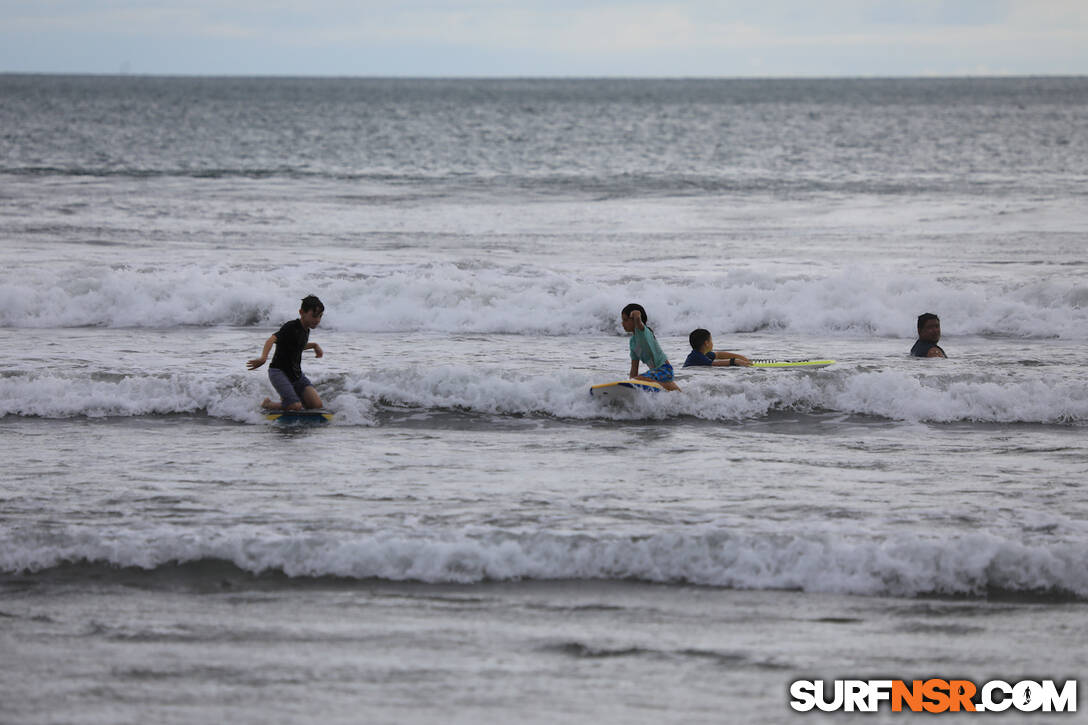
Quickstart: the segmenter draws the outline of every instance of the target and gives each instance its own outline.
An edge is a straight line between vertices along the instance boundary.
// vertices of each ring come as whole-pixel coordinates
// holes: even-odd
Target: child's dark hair
[[[308,295],[301,300],[301,305],[300,310],[304,312],[311,311],[324,312],[325,306],[317,296],[313,295]]]
[[[640,312],[643,324],[648,323],[648,317],[646,311],[640,304],[634,303],[630,303],[623,308],[621,314],[625,317],[629,316],[632,311],[637,310]]]
[[[711,336],[711,333],[707,330],[702,328],[698,328],[689,333],[689,342],[693,350],[700,350],[701,348]]]
[[[932,313],[922,313],[917,319],[917,328],[920,332],[923,327],[928,321],[933,320],[937,320],[939,323],[939,317]]]

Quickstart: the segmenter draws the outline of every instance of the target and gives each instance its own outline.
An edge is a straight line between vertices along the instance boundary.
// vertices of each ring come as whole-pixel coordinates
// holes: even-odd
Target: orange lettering
[[[905,682],[901,680],[893,681],[891,696],[891,708],[893,712],[901,712],[905,700],[910,710],[914,712],[920,712],[923,707],[922,686],[922,681],[918,680],[914,680],[911,687],[908,688]]]
[[[923,704],[925,711],[932,713],[941,713],[947,711],[949,707],[950,698],[948,694],[949,688],[949,683],[942,679],[931,679],[924,682],[922,690],[924,695],[929,701]]]
[[[961,708],[965,711],[974,712],[975,708],[974,704],[971,699],[975,695],[977,687],[971,681],[965,680],[953,680],[949,682],[950,688],[950,707],[951,711],[958,712]]]

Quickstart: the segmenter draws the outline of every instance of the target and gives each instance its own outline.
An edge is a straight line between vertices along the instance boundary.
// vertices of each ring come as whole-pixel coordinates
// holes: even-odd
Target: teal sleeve
[[[658,367],[668,361],[667,357],[660,347],[652,331],[647,327],[640,331],[635,330],[631,339],[632,360],[639,359],[652,369]]]

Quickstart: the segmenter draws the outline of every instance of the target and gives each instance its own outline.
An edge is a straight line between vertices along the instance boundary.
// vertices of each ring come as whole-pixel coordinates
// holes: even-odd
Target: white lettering
[[[1031,681],[1020,681],[1013,688],[1012,700],[1016,708],[1022,712],[1033,712],[1042,707],[1042,689],[1039,684]]]
[[[868,703],[868,712],[874,712],[878,711],[882,701],[890,701],[891,691],[894,683],[890,680],[869,680],[870,687]]]
[[[1002,712],[1009,709],[1013,703],[1011,697],[1013,690],[1012,686],[1007,682],[999,680],[993,680],[984,685],[981,692],[981,705],[976,706],[976,710]],[[995,691],[1002,693],[1002,698],[998,700],[993,699]]]
[[[1042,685],[1044,700],[1044,711],[1048,712],[1052,711],[1065,712],[1077,712],[1077,680],[1066,681],[1061,692],[1058,692],[1053,680],[1044,680]]]
[[[811,681],[799,680],[792,683],[790,689],[790,694],[794,699],[789,703],[794,710],[802,712],[808,712],[816,705],[815,684]]]
[[[845,711],[850,712],[857,711],[864,712],[869,711],[867,705],[869,687],[867,681],[857,680],[849,680],[844,682],[845,688],[844,699]]]
[[[831,701],[826,701],[826,688],[822,680],[817,680],[816,683],[821,693],[817,698],[817,706],[821,711],[828,712],[834,712],[842,707],[844,700],[844,692],[843,681],[839,680],[834,681],[833,691],[835,695]]]

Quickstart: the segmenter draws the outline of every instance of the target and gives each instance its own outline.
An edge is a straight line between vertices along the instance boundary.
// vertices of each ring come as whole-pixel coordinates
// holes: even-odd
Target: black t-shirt
[[[302,352],[308,342],[309,331],[298,318],[286,323],[275,333],[276,339],[276,346],[274,355],[269,367],[282,370],[291,381],[296,381],[302,376],[301,365]]]
[[[944,352],[940,346],[933,343],[926,342],[918,339],[911,350],[911,355],[917,357],[927,357],[930,349],[935,348],[941,351],[943,356]]]

